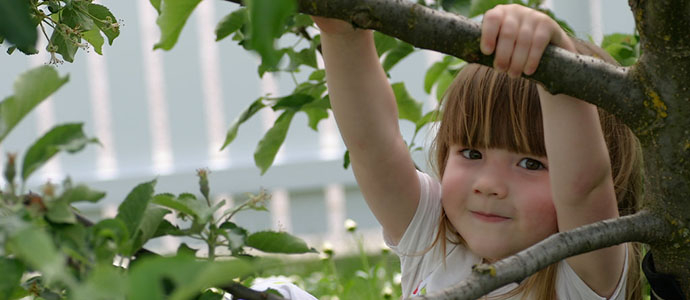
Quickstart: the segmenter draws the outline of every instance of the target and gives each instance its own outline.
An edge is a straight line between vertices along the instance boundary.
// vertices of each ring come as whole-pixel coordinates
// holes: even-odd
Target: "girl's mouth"
[[[506,217],[489,213],[480,212],[476,211],[470,211],[473,216],[478,219],[482,221],[493,223],[503,222],[512,219],[507,217]]]

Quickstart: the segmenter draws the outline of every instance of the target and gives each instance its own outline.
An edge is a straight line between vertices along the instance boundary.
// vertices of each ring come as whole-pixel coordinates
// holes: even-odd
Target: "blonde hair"
[[[499,148],[518,153],[523,153],[538,156],[546,156],[544,141],[542,116],[536,84],[526,79],[511,79],[506,74],[494,71],[490,68],[470,63],[460,71],[446,92],[437,133],[430,152],[432,164],[438,176],[442,179],[451,145],[459,144],[472,148]],[[606,111],[599,109],[599,117],[610,157],[613,178],[620,216],[637,212],[643,196],[643,168],[641,148],[638,140],[631,130]],[[501,298],[514,296],[524,291],[522,300],[533,294],[539,300],[556,299],[555,282],[557,264],[552,264],[524,280],[519,287]],[[640,267],[640,244],[630,243],[628,249],[628,278],[626,284],[626,300],[641,300]],[[439,229],[433,245],[441,244],[442,253],[446,253],[446,242],[467,245],[463,239],[455,229],[443,210],[439,220]],[[595,56],[615,64],[615,60],[598,47],[575,39],[578,52]]]

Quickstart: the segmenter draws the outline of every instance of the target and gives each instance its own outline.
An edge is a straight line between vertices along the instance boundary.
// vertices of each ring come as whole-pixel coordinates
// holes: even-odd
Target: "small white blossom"
[[[322,253],[328,256],[328,258],[332,257],[334,255],[334,251],[333,246],[329,241],[325,241],[322,245]]]
[[[400,273],[396,273],[393,278],[393,282],[397,285],[401,285],[401,275]]]
[[[386,299],[391,299],[393,294],[393,291],[391,286],[390,285],[387,281],[382,291],[383,298]]]
[[[357,228],[357,224],[354,220],[347,218],[349,219],[345,220],[345,227],[348,232],[355,232]]]

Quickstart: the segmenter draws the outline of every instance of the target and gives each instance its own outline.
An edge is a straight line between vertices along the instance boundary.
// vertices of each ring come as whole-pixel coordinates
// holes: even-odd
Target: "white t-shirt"
[[[424,173],[418,172],[421,192],[420,199],[415,215],[398,244],[394,245],[384,236],[387,245],[400,257],[402,274],[402,287],[403,299],[411,296],[437,292],[458,283],[470,275],[472,266],[481,262],[481,258],[468,250],[463,246],[446,242],[446,262],[444,266],[440,243],[436,245],[429,251],[424,252],[432,243],[436,235],[441,209],[441,187],[438,181]],[[565,261],[560,261],[558,265],[556,283],[556,290],[559,300],[575,300],[579,299],[594,300],[603,300],[607,299],[598,295],[585,284]],[[608,299],[615,300],[624,300],[627,275],[627,253],[623,274],[613,295]],[[507,293],[519,285],[514,283],[493,291],[489,296],[495,296]],[[520,299],[520,294],[510,299]]]

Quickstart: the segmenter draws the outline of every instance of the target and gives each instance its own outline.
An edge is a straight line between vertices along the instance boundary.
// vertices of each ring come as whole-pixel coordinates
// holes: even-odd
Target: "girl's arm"
[[[372,32],[367,30],[356,30],[344,21],[313,17],[322,32],[321,39],[330,99],[335,118],[344,141],[349,151],[353,171],[361,190],[368,205],[390,239],[397,243],[404,233],[416,210],[420,195],[420,188],[414,165],[400,132],[395,97],[382,67],[375,49]]]
[[[618,212],[608,151],[600,124],[596,106],[566,95],[553,95],[539,87],[544,126],[545,144],[547,153],[552,196],[556,208],[559,231],[566,231],[602,220],[618,217]],[[498,6],[486,14],[483,21],[482,30],[481,49],[486,55],[496,51],[494,64],[496,69],[507,72],[512,77],[518,77],[523,72],[528,75],[534,73],[545,47],[551,43],[575,53],[575,47],[572,41],[556,22],[542,13],[517,5]],[[619,281],[624,266],[625,252],[624,246],[619,245],[568,258],[567,262],[584,282],[599,295],[608,297],[613,293]]]

